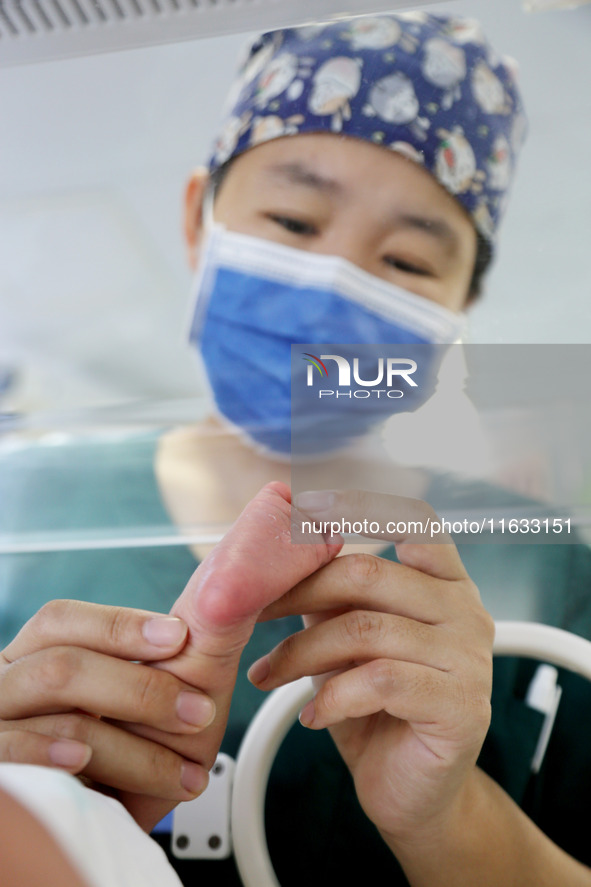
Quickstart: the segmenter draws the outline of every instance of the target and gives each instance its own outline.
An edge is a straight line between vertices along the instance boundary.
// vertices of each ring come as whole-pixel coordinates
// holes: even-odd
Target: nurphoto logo
[[[361,378],[359,363],[359,358],[353,358],[352,362],[339,354],[323,354],[319,356],[304,352],[304,360],[308,363],[306,385],[313,388],[316,377],[315,369],[322,379],[329,377],[329,369],[324,362],[331,361],[336,364],[338,389],[318,389],[318,398],[328,397],[367,398],[384,396],[395,399],[404,397],[404,391],[399,386],[404,383],[411,387],[418,387],[417,382],[411,377],[417,371],[417,362],[409,358],[378,357],[374,378],[368,379]],[[330,365],[331,379],[334,375],[335,367]],[[353,389],[351,377],[354,383],[359,387]],[[383,388],[374,387],[384,384]]]

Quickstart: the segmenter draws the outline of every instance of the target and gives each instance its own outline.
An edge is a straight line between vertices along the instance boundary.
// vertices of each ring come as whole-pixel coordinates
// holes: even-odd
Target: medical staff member
[[[203,199],[208,185],[205,175],[195,175],[188,189],[186,231],[191,260],[212,272],[198,278],[199,296],[192,337],[200,343],[219,414],[244,431],[243,439],[231,438],[222,454],[215,417],[198,434],[173,436],[158,454],[157,471],[163,494],[175,519],[200,519],[194,504],[210,519],[231,517],[263,481],[281,475],[286,437],[288,431],[285,395],[274,398],[275,415],[250,414],[252,386],[241,399],[227,384],[254,379],[252,374],[273,364],[271,358],[293,340],[362,341],[365,329],[368,341],[453,341],[458,332],[458,312],[478,290],[481,272],[488,261],[524,125],[520,103],[511,72],[491,51],[477,27],[449,18],[415,13],[276,32],[261,39],[246,61],[234,94],[235,102],[212,157],[210,172],[217,190],[213,217],[227,228],[204,239]],[[259,310],[259,303],[246,288],[244,267],[235,262],[230,267],[242,282],[233,305],[208,285],[229,254],[237,256],[241,237],[258,239],[250,247],[267,269],[276,267],[288,253],[272,246],[296,248],[303,267],[309,254],[339,256],[369,275],[367,289],[379,311],[349,299],[333,287],[314,302],[316,325],[311,336],[308,312],[302,312],[295,288],[290,303],[277,302],[271,324]],[[382,560],[375,562],[380,587],[392,579],[397,566]],[[544,837],[526,827],[528,848],[548,847]],[[278,324],[286,322],[294,332],[277,343]],[[572,859],[558,855],[558,865],[580,873]],[[413,575],[420,586],[430,574],[419,568]],[[346,559],[336,569],[345,585]],[[377,299],[387,288],[392,306]],[[255,268],[249,276],[258,285],[261,276]]]
[[[525,130],[523,109],[511,71],[493,55],[479,30],[453,19],[416,13],[272,32],[254,43],[231,93],[231,104],[210,158],[209,169],[194,174],[187,189],[185,231],[190,264],[196,272],[191,340],[199,347],[217,412],[204,426],[164,438],[155,464],[166,502],[179,523],[232,521],[237,505],[254,494],[264,480],[289,479],[291,412],[290,344],[301,342],[449,344],[457,339],[464,325],[461,312],[479,292]],[[221,444],[214,434],[229,426],[239,432]],[[332,458],[331,476],[338,475],[338,458]],[[207,496],[203,496],[203,473],[207,473]]]

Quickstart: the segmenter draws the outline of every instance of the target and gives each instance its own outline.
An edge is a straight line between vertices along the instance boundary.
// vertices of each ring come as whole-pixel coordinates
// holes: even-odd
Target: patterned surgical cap
[[[486,40],[477,21],[421,12],[368,16],[265,33],[255,40],[242,64],[228,100],[228,112],[212,150],[208,166],[211,172],[245,150],[271,139],[303,133],[329,132],[359,138],[398,152],[424,166],[469,212],[478,231],[492,244],[504,208],[517,156],[526,133],[526,120],[511,63],[498,57]]]

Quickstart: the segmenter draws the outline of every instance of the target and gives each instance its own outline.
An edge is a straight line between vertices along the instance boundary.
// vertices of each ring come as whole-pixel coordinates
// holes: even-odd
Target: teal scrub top
[[[267,799],[267,828],[270,851],[282,887],[333,881],[345,885],[371,881],[393,885],[408,883],[399,866],[359,807],[350,776],[326,732],[314,733],[296,724],[281,747],[273,767]],[[591,846],[585,826],[587,794],[591,788],[591,757],[586,750],[591,728],[591,688],[587,681],[561,670],[559,681],[564,691],[541,773],[534,776],[529,769],[544,717],[523,703],[537,663],[526,660],[495,659],[491,724],[479,763],[553,840],[579,860],[591,865]],[[91,440],[56,448],[49,454],[36,446],[0,456],[0,534],[60,529],[95,528],[170,527],[153,474],[156,437],[142,436],[108,444]],[[0,640],[3,646],[44,602],[57,597],[168,611],[198,564],[184,545],[4,555],[0,557]],[[586,636],[591,636],[591,553],[586,545],[495,545],[459,543],[460,552],[470,575],[480,588],[485,604],[501,587],[536,597],[536,619],[564,627]],[[222,750],[235,757],[243,734],[265,696],[245,679],[249,665],[301,625],[298,617],[258,625],[244,653]],[[198,863],[172,860],[184,883],[214,883],[219,887],[239,887],[233,860]],[[156,838],[169,851],[167,835]]]

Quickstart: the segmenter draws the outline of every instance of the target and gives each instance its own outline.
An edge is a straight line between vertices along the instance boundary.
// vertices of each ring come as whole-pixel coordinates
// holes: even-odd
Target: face
[[[271,140],[236,157],[222,184],[214,208],[214,217],[229,229],[315,253],[340,256],[377,277],[457,312],[465,306],[476,254],[476,232],[465,210],[424,169],[401,155],[363,141],[331,134],[305,134]],[[185,228],[191,266],[196,267],[203,230],[201,207],[207,180],[205,173],[195,173],[187,189]]]

